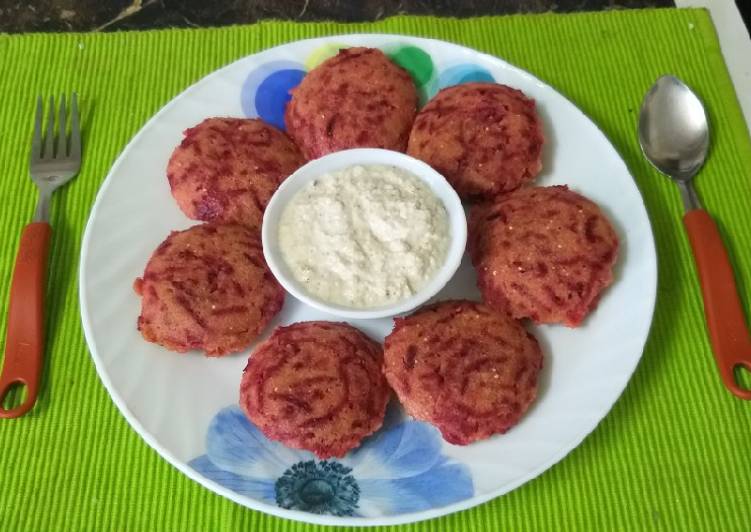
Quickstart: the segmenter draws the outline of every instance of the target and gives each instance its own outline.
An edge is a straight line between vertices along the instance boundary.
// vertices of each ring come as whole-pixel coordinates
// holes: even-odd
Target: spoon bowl
[[[703,165],[709,149],[709,127],[703,104],[695,93],[679,79],[673,76],[661,76],[645,96],[640,113],[638,132],[641,148],[647,159],[662,173],[676,180],[689,181]]]

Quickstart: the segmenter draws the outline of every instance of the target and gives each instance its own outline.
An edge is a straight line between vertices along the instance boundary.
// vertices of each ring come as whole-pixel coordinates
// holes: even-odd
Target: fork
[[[46,132],[42,133],[43,105],[41,95],[37,100],[34,132],[30,157],[30,177],[39,190],[39,198],[33,220],[24,229],[21,236],[13,274],[8,311],[8,323],[5,348],[5,359],[0,379],[0,418],[16,418],[28,412],[34,405],[36,401],[44,351],[44,296],[48,253],[51,231],[49,220],[49,205],[52,194],[55,190],[69,181],[78,173],[81,163],[81,143],[76,92],[71,95],[70,130],[70,139],[66,138],[67,120],[65,95],[61,99],[58,114],[58,129],[55,131],[55,111],[54,98],[50,97]],[[22,399],[17,406],[6,409],[4,405],[16,398]],[[22,392],[25,385],[26,389],[25,398]]]

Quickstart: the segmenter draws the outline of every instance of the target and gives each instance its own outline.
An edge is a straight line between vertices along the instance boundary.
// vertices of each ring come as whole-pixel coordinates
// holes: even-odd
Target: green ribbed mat
[[[79,323],[77,272],[81,236],[93,199],[113,160],[148,118],[189,84],[230,61],[289,40],[349,32],[388,32],[432,37],[460,43],[498,56],[527,69],[569,97],[599,124],[626,160],[644,196],[654,229],[659,253],[659,294],[652,332],[642,362],[621,399],[592,435],[563,461],[537,479],[503,497],[461,513],[402,528],[406,530],[598,530],[681,529],[748,530],[751,525],[751,405],[732,397],[720,384],[705,333],[700,295],[681,219],[682,209],[677,189],[648,166],[641,155],[634,135],[641,96],[661,73],[672,72],[693,86],[708,105],[713,131],[712,155],[697,182],[699,192],[721,227],[735,265],[747,314],[751,282],[751,145],[708,13],[700,10],[648,10],[591,14],[518,16],[463,20],[399,17],[368,25],[270,23],[222,29],[161,31],[137,33],[0,36],[0,228],[3,238],[0,263],[3,338],[8,287],[20,231],[33,212],[36,195],[26,171],[35,95],[79,91],[85,132],[84,166],[78,178],[55,197],[52,213],[53,239],[48,306],[48,348],[42,392],[34,412],[19,420],[0,420],[0,530],[229,530],[294,531],[323,529],[267,516],[244,508],[209,492],[177,471],[148,447],[124,421],[96,376]]]

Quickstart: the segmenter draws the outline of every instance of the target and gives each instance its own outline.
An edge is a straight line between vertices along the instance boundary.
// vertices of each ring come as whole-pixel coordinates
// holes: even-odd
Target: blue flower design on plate
[[[472,497],[475,490],[468,467],[441,454],[442,440],[437,430],[430,425],[412,420],[396,420],[393,409],[389,413],[383,428],[341,459],[318,460],[312,453],[288,448],[280,443],[268,439],[246,417],[238,406],[230,406],[221,410],[210,423],[207,435],[207,452],[188,464],[204,476],[242,495],[285,508],[320,514],[367,517],[409,513],[443,506]]]

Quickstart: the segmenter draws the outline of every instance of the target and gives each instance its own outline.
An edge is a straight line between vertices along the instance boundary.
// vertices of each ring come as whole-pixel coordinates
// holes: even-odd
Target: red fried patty
[[[482,304],[468,301],[445,301],[426,307],[405,318],[397,318],[392,333],[385,339],[384,372],[389,383],[397,394],[407,413],[436,426],[448,443],[464,445],[508,430],[518,422],[536,397],[538,378],[544,360],[537,340],[515,320]]]
[[[245,349],[280,310],[284,299],[284,291],[272,275],[264,260],[259,237],[256,230],[237,224],[200,224],[180,232],[173,232],[160,244],[151,257],[141,278],[135,280],[134,289],[142,298],[141,314],[138,319],[138,329],[147,341],[154,342],[174,351],[202,350],[209,356],[219,356]]]
[[[290,447],[309,450],[321,458],[340,457],[359,445],[362,439],[376,431],[382,425],[390,391],[381,371],[383,352],[380,345],[355,328],[345,323],[317,321],[299,323],[279,328],[253,352],[243,375],[240,392],[240,405],[248,417],[266,436]]]
[[[493,201],[473,207],[469,219],[469,252],[478,275],[478,284],[486,305],[508,312],[515,318],[529,318],[539,323],[562,323],[571,327],[579,326],[588,313],[594,309],[603,290],[611,283],[618,250],[618,238],[609,220],[595,203],[563,186],[523,188]]]
[[[301,166],[305,162],[298,149],[285,133],[258,119],[224,118],[209,118],[185,131],[184,139],[174,151],[168,165],[167,174],[173,196],[181,209],[189,218],[203,221],[234,222],[260,228],[265,207],[281,182]]]
[[[444,175],[463,199],[487,199],[499,194],[513,190],[535,178],[542,167],[541,156],[544,137],[541,123],[536,111],[534,100],[527,98],[521,91],[499,84],[478,82],[451,86],[440,91],[417,115],[410,135],[407,153],[427,163]]]
[[[406,71],[389,60],[384,53],[376,49],[356,47],[343,49],[335,56],[325,61],[306,75],[298,87],[292,90],[292,97],[286,109],[285,118],[286,129],[308,159],[314,159],[335,151],[358,147],[371,147],[405,151],[410,129],[416,113],[418,99],[416,87]]]

